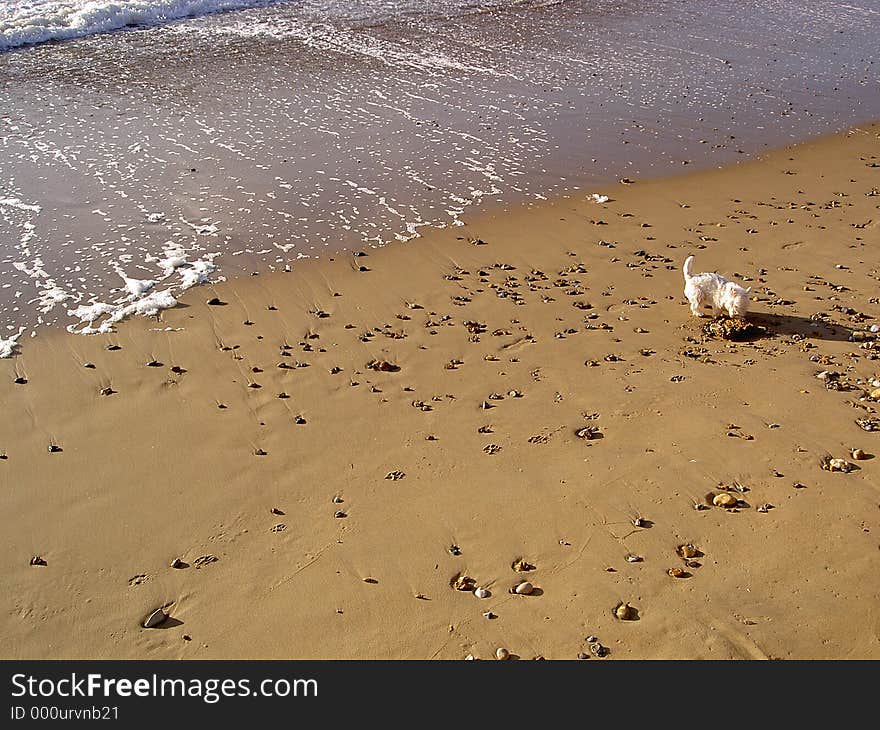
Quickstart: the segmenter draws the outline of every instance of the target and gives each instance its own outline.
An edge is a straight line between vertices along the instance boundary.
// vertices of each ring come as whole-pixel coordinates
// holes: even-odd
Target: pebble
[[[519,595],[530,595],[534,592],[534,587],[529,581],[524,581],[513,588],[513,592]]]
[[[738,501],[734,496],[726,492],[722,492],[714,496],[712,501],[715,506],[726,508],[731,508],[737,505]]]
[[[181,569],[187,567],[187,565],[181,558],[177,557],[170,563],[170,567],[176,569]]]
[[[856,460],[862,460],[866,459],[867,455],[863,450],[859,448],[854,448],[851,453],[852,458]]]
[[[614,614],[619,620],[628,621],[635,620],[637,615],[636,610],[627,603],[622,603],[614,608]]]
[[[496,649],[495,656],[497,660],[505,660],[509,659],[510,655],[509,651],[506,648],[500,647]]]
[[[33,556],[30,560],[30,566],[46,566],[47,562],[42,557],[38,556]]]
[[[165,613],[164,609],[160,608],[154,611],[145,618],[142,624],[143,628],[153,628],[158,626],[165,622],[168,618],[168,614]]]
[[[489,591],[481,587],[479,587],[474,590],[475,597],[479,599],[483,599],[487,598],[491,595]]]
[[[699,550],[692,544],[689,543],[680,545],[677,549],[678,554],[683,558],[692,558],[698,556]]]
[[[848,473],[853,469],[853,465],[848,462],[844,459],[836,458],[827,458],[822,460],[822,467],[827,470],[833,472],[837,472]]]

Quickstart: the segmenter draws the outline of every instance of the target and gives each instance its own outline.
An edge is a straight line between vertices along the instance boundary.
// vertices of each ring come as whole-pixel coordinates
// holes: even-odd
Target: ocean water
[[[482,204],[591,194],[619,176],[643,177],[732,162],[777,146],[880,117],[880,0],[738,0],[497,0],[378,0],[6,0],[0,7],[0,354],[12,351],[43,326],[58,324],[83,333],[106,332],[125,316],[156,313],[193,285],[240,273],[296,266],[298,259],[415,237],[427,226],[453,226]]]

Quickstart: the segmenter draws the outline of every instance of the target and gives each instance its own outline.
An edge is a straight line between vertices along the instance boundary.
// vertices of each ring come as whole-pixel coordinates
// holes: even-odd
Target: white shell
[[[490,597],[490,592],[484,588],[479,587],[474,590],[474,594],[478,599],[482,599]]]
[[[510,653],[506,648],[500,647],[495,651],[495,656],[497,660],[505,660],[509,659]]]
[[[160,625],[166,621],[168,617],[163,608],[159,608],[152,612],[143,622],[142,626],[145,628],[153,628]]]
[[[533,585],[530,582],[526,581],[517,585],[514,589],[514,593],[521,595],[530,595],[534,589]]]

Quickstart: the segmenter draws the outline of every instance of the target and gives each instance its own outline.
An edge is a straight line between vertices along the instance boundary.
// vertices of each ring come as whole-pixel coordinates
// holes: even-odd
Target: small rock
[[[47,562],[42,557],[38,556],[33,556],[30,560],[30,566],[46,566]]]
[[[851,451],[851,455],[854,460],[863,460],[867,458],[867,454],[860,448],[856,448]]]
[[[534,592],[534,587],[529,581],[525,581],[520,583],[513,588],[512,592],[518,595],[530,595]]]
[[[637,612],[635,608],[626,603],[621,603],[615,607],[614,612],[615,617],[623,621],[629,621],[637,619]]]
[[[849,463],[844,459],[836,458],[832,458],[829,456],[824,456],[820,462],[821,468],[833,472],[837,472],[848,473],[854,469],[854,465]]]
[[[733,508],[738,504],[738,500],[732,495],[726,492],[722,492],[713,497],[712,501],[715,506],[726,508]]]
[[[680,557],[688,559],[695,557],[699,554],[699,550],[693,544],[687,543],[689,544],[683,544],[678,546],[676,550]]]
[[[510,656],[509,652],[506,648],[500,647],[496,649],[495,656],[497,660],[508,660]]]
[[[148,617],[147,615],[142,624],[143,628],[153,628],[158,626],[165,622],[169,617],[167,613],[161,608],[154,610]]]
[[[184,562],[181,558],[177,557],[170,563],[170,567],[174,569],[182,569],[187,567],[187,563]]]
[[[481,587],[479,587],[474,590],[475,597],[479,599],[483,599],[487,598],[491,595],[489,591]]]

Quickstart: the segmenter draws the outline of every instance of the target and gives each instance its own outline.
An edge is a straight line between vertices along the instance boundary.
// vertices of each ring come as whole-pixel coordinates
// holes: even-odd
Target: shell
[[[623,621],[635,620],[637,614],[635,609],[627,603],[624,602],[617,605],[614,610],[615,617]]]
[[[687,559],[695,557],[698,555],[699,551],[693,544],[688,543],[677,546],[679,547],[676,550],[680,557]]]
[[[451,583],[452,588],[459,591],[474,591],[475,579],[465,575],[460,574],[453,579]]]
[[[507,649],[503,647],[498,647],[500,648],[496,649],[495,656],[497,660],[506,660],[510,658],[510,653]]]
[[[726,508],[731,508],[737,505],[738,501],[734,496],[726,492],[722,492],[713,497],[712,501],[715,506]]]
[[[524,581],[513,588],[513,592],[519,595],[528,595],[532,594],[534,590],[534,586],[528,581]]]
[[[479,587],[474,590],[474,594],[476,598],[481,599],[488,598],[491,594],[486,588]]]
[[[145,618],[142,624],[143,628],[153,628],[158,626],[165,622],[169,617],[162,607],[155,610]]]
[[[828,461],[828,469],[833,472],[837,471],[846,473],[852,470],[852,465],[844,459],[837,458],[833,458]]]
[[[535,566],[530,564],[522,558],[518,558],[518,559],[514,561],[512,565],[512,569],[517,572],[527,572],[535,569]]]
[[[666,572],[672,577],[677,578],[681,578],[686,577],[687,573],[681,568],[673,567],[675,568],[671,568]]]

